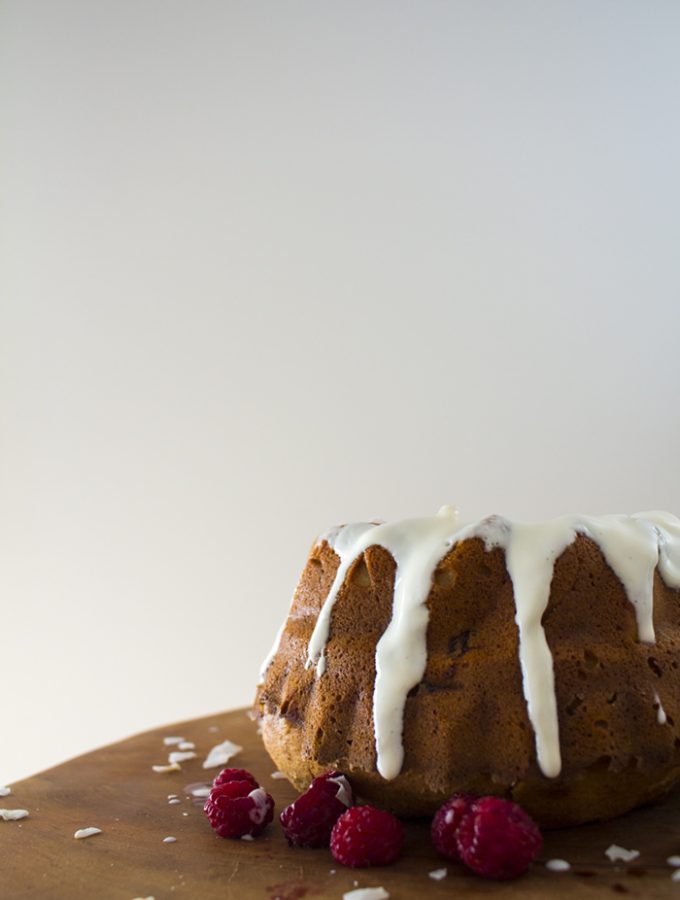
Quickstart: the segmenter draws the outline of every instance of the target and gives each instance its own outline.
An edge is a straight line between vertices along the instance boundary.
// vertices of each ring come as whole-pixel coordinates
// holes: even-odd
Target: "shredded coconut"
[[[259,787],[249,792],[248,797],[252,799],[255,805],[248,814],[250,819],[256,824],[261,824],[264,820],[269,810],[267,799],[268,795],[262,788]]]
[[[168,801],[168,805],[176,805],[181,803],[181,800],[178,798],[173,798],[169,800]]]
[[[228,740],[226,740],[212,748],[203,764],[204,769],[216,767],[225,765],[230,759],[242,751],[242,747]]]
[[[567,871],[571,869],[570,863],[563,859],[555,858],[547,861],[545,865],[546,869],[556,872],[563,872]]]
[[[241,836],[241,840],[248,841],[253,841],[254,839],[255,838],[251,835],[249,834],[245,834]]]
[[[196,758],[197,754],[193,751],[174,751],[169,754],[168,760],[170,764],[177,764]]]
[[[280,771],[276,771],[272,773],[271,773],[270,777],[275,780],[286,779],[286,775],[282,772]]]
[[[167,765],[153,765],[152,770],[157,773],[166,773],[174,771],[181,771],[181,767],[176,763],[172,763]]]
[[[27,810],[23,809],[0,809],[0,818],[6,821],[13,821],[22,819],[28,817],[29,814]]]
[[[448,874],[446,868],[441,868],[429,872],[429,877],[434,880],[438,881],[444,879]]]
[[[0,797],[4,797],[10,795],[12,792],[10,788],[8,787],[0,787]]]
[[[101,829],[94,827],[85,827],[87,828],[78,829],[74,834],[74,839],[83,839],[102,833]]]
[[[617,861],[630,862],[636,859],[640,856],[640,852],[637,850],[628,850],[613,843],[605,852],[605,855],[613,862]]]
[[[179,736],[171,736],[163,738],[163,742],[165,746],[173,746],[178,745],[184,742],[186,738]]]
[[[680,867],[680,855],[674,855],[669,857],[668,857],[666,861],[669,866],[676,867]]]
[[[163,842],[166,843],[173,843],[177,841],[177,838],[173,836],[167,836],[163,838]]]
[[[191,791],[192,796],[200,798],[206,798],[210,795],[211,787],[208,786],[196,788]]]
[[[671,876],[671,880],[674,882],[680,882],[680,867],[673,872]]]
[[[340,775],[336,777],[328,779],[330,781],[336,784],[338,787],[336,794],[336,798],[347,807],[351,806],[352,800],[351,789],[347,780],[344,776]]]
[[[183,741],[178,745],[178,749],[184,751],[191,750],[195,750],[195,743],[191,741]]]
[[[388,892],[382,887],[370,887],[368,888],[360,888],[347,892],[343,894],[343,900],[387,900],[390,896]]]

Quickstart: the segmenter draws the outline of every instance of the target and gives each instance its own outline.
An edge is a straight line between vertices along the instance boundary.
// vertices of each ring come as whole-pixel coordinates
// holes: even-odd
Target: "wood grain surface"
[[[28,808],[30,817],[21,821],[0,822],[0,897],[15,900],[42,898],[73,900],[131,900],[135,898],[217,900],[302,900],[306,898],[340,898],[355,887],[383,886],[394,900],[409,898],[481,897],[520,898],[680,897],[680,883],[673,883],[666,857],[680,853],[680,792],[662,802],[606,823],[547,833],[542,857],[529,874],[515,882],[500,884],[484,881],[439,858],[430,845],[427,822],[408,823],[405,853],[396,866],[380,869],[348,870],[336,864],[328,851],[288,848],[276,819],[263,836],[252,842],[222,840],[213,834],[198,801],[187,796],[186,787],[213,777],[219,769],[205,771],[201,764],[210,748],[228,737],[245,748],[231,764],[250,769],[274,797],[279,811],[296,796],[288,782],[270,778],[273,767],[244,709],[156,729],[83,756],[14,785],[12,795],[0,799],[2,808]],[[163,745],[163,736],[178,735],[196,743],[198,758],[182,764],[182,771],[156,775],[150,766],[166,762],[169,749]],[[640,858],[629,865],[610,863],[603,853],[611,843],[640,850]],[[571,872],[560,874],[546,870],[543,861],[558,857],[571,862]],[[75,830],[90,826],[101,828],[103,833],[83,840],[74,840]],[[446,865],[449,876],[437,883],[427,873]],[[177,794],[182,802],[170,806],[167,794]],[[177,837],[175,843],[163,843],[165,836]]]

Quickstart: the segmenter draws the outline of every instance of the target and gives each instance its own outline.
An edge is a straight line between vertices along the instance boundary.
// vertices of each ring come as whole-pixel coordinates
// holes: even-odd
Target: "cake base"
[[[666,857],[680,853],[680,790],[660,802],[611,821],[546,833],[542,858],[521,881],[490,886],[457,864],[439,858],[430,843],[428,821],[406,822],[407,839],[403,858],[395,866],[379,869],[348,870],[335,863],[328,851],[289,849],[277,821],[255,842],[222,840],[214,835],[200,808],[185,797],[184,787],[211,779],[220,769],[202,770],[202,762],[211,747],[228,738],[245,748],[230,764],[250,769],[275,799],[277,813],[297,795],[287,782],[270,778],[274,768],[245,709],[156,729],[101,749],[13,785],[11,795],[0,800],[0,807],[29,809],[29,819],[0,823],[3,857],[2,890],[14,900],[92,900],[131,900],[136,897],[179,898],[210,900],[297,900],[301,898],[337,900],[355,887],[383,886],[394,900],[420,896],[448,898],[461,891],[468,898],[487,897],[491,886],[499,895],[527,898],[611,897],[613,890],[653,899],[677,896],[678,886],[671,882]],[[177,734],[196,744],[197,759],[182,763],[182,772],[155,774],[150,766],[166,762],[169,749],[163,746],[163,737]],[[612,843],[640,851],[640,858],[631,864],[611,864],[603,853]],[[568,859],[573,869],[563,874],[545,870],[544,861],[554,858]],[[73,840],[75,830],[90,826],[101,828],[103,833],[83,840]],[[437,882],[428,878],[428,872],[445,867],[449,877]],[[169,806],[167,795],[175,792],[182,802]],[[165,836],[177,837],[176,843],[162,843]]]

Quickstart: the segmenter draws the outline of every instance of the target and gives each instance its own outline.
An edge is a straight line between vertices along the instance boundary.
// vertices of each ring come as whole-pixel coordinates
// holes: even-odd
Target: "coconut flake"
[[[230,759],[242,751],[243,748],[229,740],[225,741],[217,745],[212,748],[203,764],[204,769],[226,765]]]
[[[193,751],[174,751],[169,754],[168,760],[170,764],[177,764],[196,758],[197,754]]]
[[[429,872],[429,878],[438,881],[442,880],[446,877],[448,873],[446,868],[441,868]]]
[[[79,829],[74,833],[74,837],[76,840],[88,838],[95,835],[102,833],[102,830],[96,827],[88,827]]]
[[[570,863],[562,859],[557,858],[548,860],[545,864],[546,869],[556,872],[565,872],[571,869]]]
[[[347,780],[344,776],[340,775],[327,780],[337,785],[338,789],[336,793],[336,798],[347,807],[352,806],[352,793],[351,788]]]
[[[368,888],[360,888],[347,892],[343,894],[343,900],[387,900],[390,896],[388,892],[382,887],[370,887]]]
[[[177,838],[173,836],[167,836],[163,838],[163,842],[166,843],[173,843],[177,841]]]
[[[680,867],[673,872],[671,876],[671,880],[674,882],[680,882]]]
[[[207,786],[192,789],[191,794],[195,797],[202,798],[206,798],[210,795],[211,791],[211,787]]]
[[[640,856],[640,852],[637,850],[628,850],[613,843],[605,852],[605,855],[613,862],[617,861],[630,862],[636,859]]]
[[[178,744],[178,749],[182,751],[195,750],[195,743],[191,741],[183,741]]]
[[[673,855],[668,857],[666,861],[669,866],[676,867],[680,867],[680,855]]]
[[[10,795],[12,792],[10,788],[8,787],[0,787],[0,797],[4,797]]]
[[[279,771],[274,771],[276,772],[271,773],[270,777],[275,780],[282,780],[287,778],[287,777],[283,772]]]
[[[28,817],[29,815],[28,811],[24,809],[4,809],[0,808],[0,818],[6,821],[13,821],[22,819]]]
[[[255,838],[251,835],[249,834],[245,834],[241,836],[241,840],[246,841],[253,841],[254,839]]]
[[[177,805],[181,803],[181,799],[177,798],[172,798],[168,800],[168,805]]]
[[[251,821],[258,825],[263,823],[269,810],[268,797],[267,793],[262,788],[258,787],[249,793],[248,796],[255,804],[254,808],[250,810],[248,814]]]
[[[184,742],[186,738],[179,736],[169,736],[163,738],[163,742],[165,746],[173,746],[178,745]]]
[[[157,773],[166,773],[174,771],[181,771],[181,767],[176,763],[172,763],[167,765],[153,765],[152,770]]]

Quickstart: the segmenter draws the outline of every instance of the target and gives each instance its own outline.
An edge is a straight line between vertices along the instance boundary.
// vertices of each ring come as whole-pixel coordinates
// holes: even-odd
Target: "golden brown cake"
[[[500,795],[514,799],[545,826],[559,826],[614,816],[665,793],[680,780],[680,520],[667,513],[596,517],[572,516],[528,526],[495,516],[463,527],[448,506],[435,517],[386,525],[367,523],[336,529],[314,544],[280,635],[265,666],[255,702],[265,745],[277,767],[301,790],[320,773],[336,768],[349,776],[359,796],[402,815],[430,815],[455,791]]]

